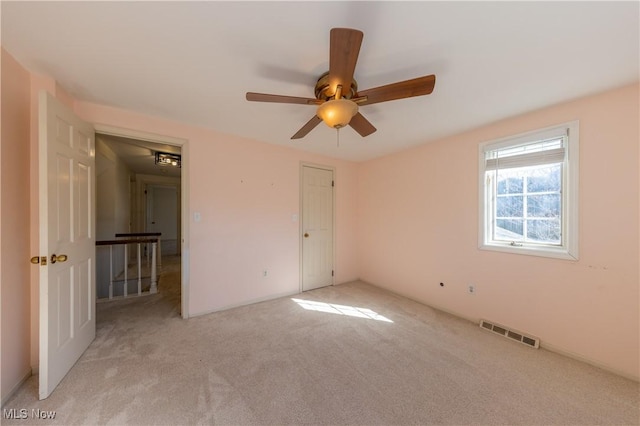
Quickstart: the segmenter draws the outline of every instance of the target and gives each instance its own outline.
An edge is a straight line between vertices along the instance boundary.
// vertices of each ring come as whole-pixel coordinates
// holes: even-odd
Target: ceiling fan
[[[356,29],[342,28],[333,28],[330,32],[330,46],[329,71],[320,76],[315,86],[315,98],[308,98],[280,95],[247,92],[245,98],[249,101],[313,105],[318,106],[317,113],[290,139],[298,139],[304,137],[322,121],[330,127],[338,129],[348,125],[365,138],[377,130],[359,111],[359,106],[363,106],[387,101],[431,94],[434,88],[435,82],[435,75],[429,75],[365,90],[359,91],[354,77],[354,73],[364,33]]]

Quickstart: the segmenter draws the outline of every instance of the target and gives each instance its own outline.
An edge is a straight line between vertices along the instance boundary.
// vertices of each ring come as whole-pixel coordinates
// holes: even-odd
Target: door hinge
[[[336,186],[335,185],[335,181],[332,180],[332,187]]]
[[[332,275],[331,273],[332,277],[334,276],[334,272],[332,269]]]

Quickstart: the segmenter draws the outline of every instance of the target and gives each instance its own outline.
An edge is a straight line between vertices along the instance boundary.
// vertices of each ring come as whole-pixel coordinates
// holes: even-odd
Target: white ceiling
[[[172,2],[1,2],[2,44],[26,69],[53,77],[77,99],[150,114],[274,144],[280,144],[343,159],[363,161],[545,106],[631,83],[639,80],[639,2]],[[337,148],[335,131],[321,124],[302,140],[293,141],[289,138],[316,113],[313,106],[247,102],[246,91],[312,97],[316,79],[328,69],[329,31],[333,26],[362,29],[364,38],[355,74],[360,90],[430,74],[438,76],[432,95],[365,106],[360,110],[379,130],[364,139],[349,127],[342,130]]]
[[[131,171],[141,174],[162,176],[179,178],[181,175],[181,168],[167,165],[159,165],[155,164],[155,156],[156,152],[175,154],[181,155],[181,148],[177,146],[150,142],[111,135],[99,134],[95,138],[103,142],[128,166]]]

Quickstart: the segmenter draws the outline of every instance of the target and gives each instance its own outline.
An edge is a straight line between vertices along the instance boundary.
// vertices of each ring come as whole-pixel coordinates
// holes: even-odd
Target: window
[[[479,157],[480,183],[479,210],[480,224],[479,247],[484,249],[577,260],[578,256],[578,187],[578,121],[481,144]]]

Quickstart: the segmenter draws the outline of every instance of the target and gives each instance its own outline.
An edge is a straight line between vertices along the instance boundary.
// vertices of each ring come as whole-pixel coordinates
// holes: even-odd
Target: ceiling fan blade
[[[351,127],[363,137],[365,137],[373,133],[377,130],[362,114],[358,112],[355,116],[354,115],[349,123]]]
[[[367,97],[367,99],[358,103],[359,106],[400,99],[431,94],[435,85],[435,74],[421,77],[361,91],[357,92],[357,97]]]
[[[319,123],[323,121],[316,115],[314,115],[298,132],[291,137],[291,139],[299,139],[304,137],[319,124]]]
[[[343,93],[348,93],[351,87],[354,73],[363,37],[363,33],[359,30],[344,28],[333,28],[330,32],[329,92],[332,96],[338,84],[343,86]]]
[[[307,98],[290,96],[247,92],[246,95],[246,100],[251,101],[264,102],[281,103],[294,104],[315,105],[319,105],[322,101],[312,98]]]

